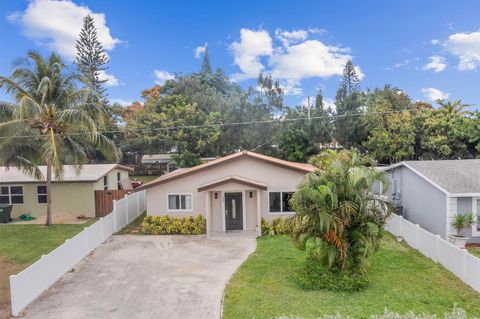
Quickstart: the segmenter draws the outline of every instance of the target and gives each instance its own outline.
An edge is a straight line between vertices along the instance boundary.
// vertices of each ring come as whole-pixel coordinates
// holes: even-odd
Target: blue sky
[[[480,105],[479,89],[480,39],[480,1],[342,1],[206,1],[85,1],[61,2],[50,0],[24,1],[5,0],[0,2],[0,74],[9,75],[14,61],[31,49],[46,53],[56,50],[68,59],[73,56],[75,37],[81,26],[81,18],[88,13],[93,14],[102,40],[111,60],[106,76],[109,80],[109,96],[112,100],[128,102],[140,99],[140,91],[163,81],[175,73],[188,73],[200,69],[203,45],[208,44],[212,66],[223,68],[224,72],[245,87],[253,84],[259,71],[271,74],[282,82],[287,92],[286,101],[291,105],[302,103],[307,95],[313,96],[319,88],[323,89],[325,98],[334,98],[343,64],[350,57],[363,75],[362,88],[372,88],[389,83],[404,90],[414,99],[430,101],[435,98],[461,99],[467,103]],[[7,98],[0,92],[0,98]]]

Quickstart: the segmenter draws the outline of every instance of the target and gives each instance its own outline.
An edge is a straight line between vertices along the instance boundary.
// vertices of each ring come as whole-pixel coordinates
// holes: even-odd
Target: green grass
[[[144,184],[149,182],[155,179],[160,176],[130,176],[130,178],[133,182],[134,179],[137,179],[143,182]]]
[[[468,250],[471,254],[480,258],[480,247],[468,247]]]
[[[67,239],[71,238],[96,220],[92,220],[84,224],[71,224],[53,225],[49,227],[42,225],[36,225],[32,224],[26,225],[0,225],[0,256],[17,263],[22,264],[29,264],[35,262],[43,255],[48,253],[63,243]]]
[[[398,243],[390,236],[386,238],[382,249],[371,258],[372,265],[369,272],[370,283],[368,288],[360,292],[345,293],[332,291],[306,291],[299,288],[295,279],[295,273],[301,267],[305,257],[305,253],[294,248],[287,236],[259,237],[257,249],[240,268],[231,280],[225,291],[224,310],[223,319],[244,318],[273,318],[277,316],[299,316],[305,318],[314,318],[319,316],[340,314],[357,318],[368,318],[373,314],[383,314],[385,307],[394,312],[404,313],[410,311],[441,315],[452,310],[455,304],[462,308],[470,315],[480,316],[480,294],[474,291],[445,269],[403,244]]]
[[[137,234],[141,235],[144,233],[140,232],[136,233],[132,233],[132,230],[138,229],[141,225],[146,215],[146,213],[145,213],[141,215],[133,221],[118,232],[117,235],[133,234]]]

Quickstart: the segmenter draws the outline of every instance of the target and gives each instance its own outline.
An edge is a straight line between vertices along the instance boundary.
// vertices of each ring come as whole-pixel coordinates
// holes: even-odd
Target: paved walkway
[[[205,319],[220,318],[221,304],[224,287],[233,273],[255,249],[256,243],[254,233],[247,233],[208,239],[204,237],[164,236],[148,236],[136,235],[114,236],[78,265],[74,271],[67,274],[49,290],[30,306],[26,309],[26,318],[67,318],[71,319],[84,318],[188,318]]]

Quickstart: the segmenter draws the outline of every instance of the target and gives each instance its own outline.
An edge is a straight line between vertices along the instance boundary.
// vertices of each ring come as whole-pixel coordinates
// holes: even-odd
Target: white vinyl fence
[[[418,225],[414,224],[398,215],[393,214],[387,223],[386,229],[397,237],[402,237],[408,245],[419,251],[424,255],[436,262],[442,265],[475,290],[480,292],[480,259],[467,252],[467,250],[458,248],[444,239],[425,230]]]
[[[140,191],[131,194],[118,201],[114,202],[114,207],[112,213],[102,218],[82,231],[48,254],[43,256],[36,262],[18,274],[10,276],[11,306],[13,315],[18,316],[21,311],[41,294],[55,283],[59,279],[79,262],[89,254],[99,245],[107,240],[112,234],[117,232],[135,219],[146,210],[145,191]]]

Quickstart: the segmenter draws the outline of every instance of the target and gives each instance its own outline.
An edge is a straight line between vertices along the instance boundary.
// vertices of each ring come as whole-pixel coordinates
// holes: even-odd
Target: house
[[[261,217],[270,220],[276,216],[287,216],[293,213],[288,201],[306,174],[314,171],[315,167],[309,164],[290,162],[248,151],[242,151],[191,168],[181,169],[159,177],[142,187],[146,192],[148,215],[194,216],[200,214],[205,216],[207,223],[207,233],[216,232],[223,232],[233,230],[260,231]]]
[[[473,212],[480,221],[480,159],[474,159],[464,160],[408,161],[401,162],[391,166],[385,170],[391,181],[388,197],[403,210],[404,217],[433,233],[437,234],[446,239],[451,234],[456,233],[450,224],[452,216],[458,213],[466,213]],[[480,242],[480,223],[477,223],[467,235],[470,242]]]
[[[128,178],[132,169],[128,167],[115,164],[94,164],[90,165],[83,165],[78,176],[73,165],[64,165],[64,175],[62,180],[53,177],[52,190],[52,213],[68,213],[90,217],[95,217],[95,190],[115,190],[119,189],[122,181]],[[44,180],[38,180],[16,168],[10,168],[0,167],[0,204],[13,204],[12,217],[17,217],[23,214],[29,214],[36,217],[46,214],[46,186]],[[46,174],[46,166],[39,167],[44,177]]]
[[[176,163],[171,156],[176,154],[164,153],[166,154],[161,154],[143,155],[141,159],[141,164],[146,165],[150,165],[155,166],[159,168],[161,173],[157,175],[159,175],[164,173],[168,173],[175,170],[177,167]],[[200,160],[205,163],[213,160],[217,158],[211,157],[205,157]],[[153,171],[153,167],[149,169]],[[135,174],[138,175],[144,175],[142,174]]]

